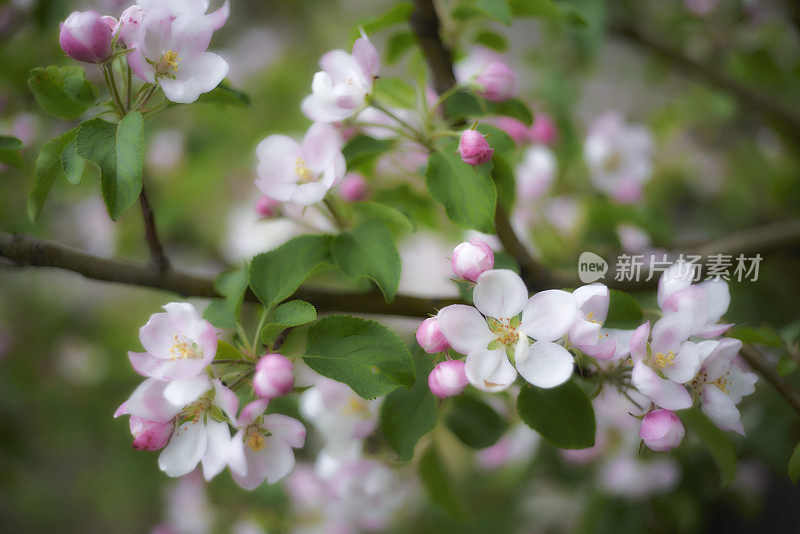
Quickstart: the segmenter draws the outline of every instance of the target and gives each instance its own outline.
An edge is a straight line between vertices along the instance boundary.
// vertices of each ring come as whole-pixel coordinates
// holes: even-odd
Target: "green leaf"
[[[305,235],[294,238],[275,249],[258,255],[251,262],[249,277],[249,284],[255,294],[264,305],[268,307],[275,305],[292,295],[318,265],[332,262],[330,252],[331,236],[325,235]]]
[[[380,140],[364,135],[357,135],[348,141],[344,147],[342,152],[345,157],[347,169],[351,170],[358,167],[363,167],[371,165],[379,156],[391,149],[394,145],[393,140]]]
[[[34,188],[29,197],[27,207],[29,217],[32,221],[36,220],[56,178],[62,173],[61,160],[61,154],[65,147],[75,139],[79,128],[75,128],[51,140],[43,146],[36,160],[34,168],[35,183]]]
[[[412,48],[415,42],[415,37],[410,31],[401,31],[392,35],[388,41],[386,49],[386,64],[392,64],[398,61],[406,52]]]
[[[414,362],[407,347],[398,336],[377,322],[345,315],[333,315],[321,319],[309,329],[306,348],[306,355],[302,358],[311,369],[327,377],[344,383],[351,387],[357,394],[366,399],[377,398],[400,386],[413,387],[415,380]]]
[[[355,212],[361,216],[361,220],[366,220],[372,218],[377,218],[389,224],[395,224],[405,228],[413,232],[416,230],[416,226],[412,220],[403,212],[398,209],[383,203],[375,201],[361,201],[352,203],[349,205]]]
[[[799,365],[797,361],[792,356],[784,354],[779,359],[776,365],[776,370],[779,375],[785,377],[793,373],[797,369]]]
[[[401,461],[410,461],[413,457],[414,449],[419,439],[435,427],[438,418],[437,407],[437,401],[428,388],[427,377],[434,367],[432,360],[426,354],[418,352],[415,358],[415,368],[417,379],[412,389],[397,389],[387,395],[381,405],[380,414],[380,425],[383,433],[388,443],[397,453]]]
[[[206,103],[224,105],[229,105],[241,107],[247,107],[251,105],[251,100],[248,94],[240,90],[234,88],[226,82],[222,82],[215,88],[209,92],[201,94],[197,101],[199,103]]]
[[[443,101],[443,107],[444,115],[451,121],[460,122],[472,118],[483,116],[488,112],[488,108],[483,100],[465,89],[459,89]]]
[[[317,313],[313,305],[301,300],[293,300],[281,304],[276,310],[271,322],[264,325],[260,334],[262,341],[265,345],[271,344],[279,333],[288,328],[299,326],[309,323],[317,319]]]
[[[784,342],[779,333],[773,328],[767,325],[756,327],[744,325],[740,325],[733,328],[726,333],[726,336],[738,339],[745,343],[752,343],[765,345],[775,347],[784,347]]]
[[[223,340],[218,340],[217,345],[217,352],[214,359],[235,359],[244,358],[244,356],[237,348]]]
[[[34,68],[28,81],[28,85],[39,105],[46,112],[56,116],[68,119],[75,119],[96,103],[96,96],[95,89],[85,77],[85,73],[82,68],[74,66],[50,66],[45,69],[41,68]]]
[[[486,47],[497,51],[502,52],[506,50],[508,46],[506,38],[498,33],[487,30],[481,30],[474,36],[473,41]]]
[[[138,198],[142,188],[142,176],[144,152],[144,122],[142,114],[136,110],[127,114],[118,125],[116,135],[116,172],[114,181],[103,185],[104,196],[107,200],[113,197],[114,210],[109,211],[113,219],[117,218],[133,204]]]
[[[789,460],[788,467],[788,472],[789,476],[793,483],[797,483],[798,479],[800,479],[800,443],[795,448]]]
[[[388,10],[382,14],[376,17],[359,21],[351,32],[353,39],[359,38],[361,34],[360,29],[363,29],[366,34],[369,35],[382,29],[395,25],[407,22],[414,10],[412,2],[397,2]]]
[[[507,422],[493,409],[485,403],[474,397],[467,395],[454,398],[445,418],[445,424],[463,443],[472,448],[479,449],[488,447],[496,443],[508,427]]]
[[[510,152],[516,150],[516,144],[508,134],[498,127],[488,124],[478,124],[476,130],[485,136],[490,146],[497,152]]]
[[[506,212],[510,212],[514,204],[516,195],[516,187],[515,170],[514,166],[511,162],[511,155],[507,153],[501,153],[495,152],[493,159],[494,163],[491,174],[493,180],[497,191],[498,203],[503,207]]]
[[[636,299],[629,294],[618,290],[610,290],[610,298],[608,314],[603,326],[606,328],[621,329],[634,329],[643,323],[643,313]]]
[[[452,13],[453,18],[460,20],[466,20],[477,15],[482,15],[505,25],[510,25],[512,21],[512,12],[506,0],[476,0],[469,3],[463,3],[454,9]]]
[[[381,77],[376,80],[374,86],[374,92],[376,99],[381,103],[393,107],[412,109],[416,106],[417,93],[415,87],[404,80],[399,78]]]
[[[22,142],[18,139],[14,137],[0,135],[0,163],[19,168],[23,168],[23,160],[20,151],[23,146]]]
[[[215,283],[215,288],[222,298],[216,298],[211,301],[203,314],[203,318],[207,320],[217,327],[231,329],[237,327],[239,314],[247,287],[248,275],[247,266],[245,265],[240,268],[226,271],[217,276]]]
[[[567,449],[582,449],[592,447],[595,441],[596,427],[594,412],[590,400],[579,386],[571,380],[553,389],[544,389],[526,385],[522,389],[517,400],[517,407],[521,420],[557,447]]]
[[[429,446],[421,457],[418,468],[419,475],[430,500],[440,506],[452,516],[459,517],[466,512],[463,502],[457,491],[456,483],[452,480],[452,476],[442,464],[434,443]]]
[[[75,140],[73,140],[65,146],[61,154],[61,162],[62,170],[70,183],[77,185],[82,181],[86,161],[78,155]]]
[[[513,16],[520,17],[546,18],[559,20],[563,18],[563,14],[554,1],[550,0],[510,0],[509,3]]]
[[[529,126],[533,123],[533,115],[531,111],[525,103],[518,99],[511,99],[501,102],[488,102],[486,103],[489,113],[492,114],[515,118]]]
[[[386,301],[390,302],[394,299],[399,285],[401,266],[400,257],[390,232],[383,223],[376,219],[371,219],[351,231],[341,233],[334,239],[331,249],[333,258],[348,278],[356,280],[364,276],[374,281],[382,292]]]
[[[716,427],[710,419],[697,408],[693,408],[689,410],[682,411],[678,414],[691,432],[704,444],[711,454],[720,471],[721,486],[725,486],[731,483],[734,479],[736,471],[736,446],[730,437],[723,431]]]
[[[430,156],[426,173],[426,184],[433,199],[443,205],[449,219],[463,228],[476,230],[487,233],[493,233],[495,205],[497,194],[494,184],[489,176],[492,166],[491,161],[477,167],[462,163],[453,146],[437,150]]]

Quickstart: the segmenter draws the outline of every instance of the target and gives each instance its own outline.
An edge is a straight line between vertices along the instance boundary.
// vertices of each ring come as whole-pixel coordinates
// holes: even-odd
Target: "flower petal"
[[[171,381],[164,389],[164,396],[168,401],[177,406],[185,406],[192,403],[205,392],[211,388],[211,382],[207,375],[198,375],[191,378]]]
[[[701,363],[700,352],[696,344],[687,340],[681,345],[680,349],[676,354],[670,365],[664,367],[663,372],[665,376],[676,383],[683,384],[688,382],[696,376],[700,368]]]
[[[659,281],[657,296],[657,300],[658,306],[662,308],[665,301],[674,293],[691,285],[696,273],[696,266],[683,262],[676,262],[663,273]]]
[[[240,428],[248,426],[254,422],[258,417],[262,415],[268,406],[270,400],[266,399],[258,399],[247,404],[242,410],[238,418],[238,424]]]
[[[446,340],[456,351],[465,354],[478,350],[485,349],[496,337],[490,330],[483,316],[474,307],[456,304],[448,306],[440,310],[437,315],[440,328]]]
[[[651,347],[654,354],[661,353],[665,354],[671,351],[677,352],[681,344],[689,338],[692,330],[694,318],[692,314],[687,312],[678,312],[666,315],[656,322],[653,327]]]
[[[560,345],[546,341],[536,341],[525,351],[518,351],[516,358],[516,367],[521,376],[535,386],[543,388],[551,388],[562,384],[568,380],[572,374],[574,358],[570,352]]]
[[[506,269],[495,269],[483,272],[478,278],[473,293],[473,301],[476,307],[480,312],[489,317],[509,319],[519,314],[523,309],[528,298],[527,288],[521,278],[513,271]]]
[[[306,434],[306,430],[302,423],[296,419],[282,414],[269,414],[264,416],[262,426],[275,436],[281,439],[290,446],[296,448],[304,447]]]
[[[708,315],[707,319],[709,323],[717,323],[727,311],[730,304],[730,295],[728,283],[720,279],[713,279],[707,280],[697,285],[706,292],[707,298]]]
[[[190,422],[184,423],[177,428],[169,442],[160,455],[158,460],[159,468],[169,476],[176,477],[186,475],[194,469],[205,453],[207,442],[207,436],[205,424],[201,422]]]
[[[512,384],[517,375],[517,371],[507,358],[504,348],[491,351],[485,349],[472,352],[468,354],[465,363],[465,372],[471,384],[478,389],[489,392],[502,391]]]
[[[520,328],[524,332],[529,336],[537,340],[546,341],[554,341],[565,335],[574,322],[577,316],[577,304],[572,294],[559,290],[546,290],[533,295],[524,306]]]
[[[661,378],[649,367],[640,361],[635,362],[631,376],[631,382],[640,392],[651,400],[657,405],[662,408],[673,411],[690,408],[692,405],[692,397],[683,385],[674,382],[670,380]]]
[[[206,422],[207,434],[207,443],[205,452],[202,458],[203,474],[206,480],[209,481],[222,471],[226,464],[228,457],[231,439],[229,428],[227,423],[216,421],[209,417]]]
[[[222,383],[219,379],[212,380],[215,392],[214,405],[215,405],[222,409],[234,427],[238,427],[237,415],[239,404],[239,400],[236,394]]]
[[[127,412],[132,415],[140,417],[147,420],[158,422],[167,422],[172,420],[178,413],[182,407],[174,404],[168,401],[165,396],[165,390],[170,384],[170,382],[159,380],[153,378],[149,378],[138,386],[125,404]]]
[[[635,329],[630,341],[630,353],[634,362],[640,361],[647,356],[647,342],[650,336],[650,325],[649,321],[647,321]]]
[[[702,402],[702,410],[717,426],[723,430],[731,430],[739,432],[743,434],[743,428],[740,421],[740,412],[731,398],[717,387],[711,384],[707,384],[701,390],[700,395]]]
[[[610,300],[610,291],[604,284],[598,283],[594,283],[579,287],[573,291],[573,295],[576,300],[577,304],[582,315],[600,324],[604,323],[607,316]]]
[[[266,478],[268,483],[274,483],[291,473],[295,464],[294,454],[290,446],[278,438],[272,436],[264,438],[264,447],[257,452],[246,445],[242,446],[244,462],[244,470],[231,470],[232,477],[243,489],[253,490],[262,484]]]

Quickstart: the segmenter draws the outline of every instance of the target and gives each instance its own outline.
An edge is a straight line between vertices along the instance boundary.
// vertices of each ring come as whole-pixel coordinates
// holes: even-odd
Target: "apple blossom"
[[[495,101],[505,101],[518,95],[518,81],[516,73],[508,64],[501,55],[487,49],[478,47],[470,51],[469,55],[455,66],[456,76],[461,83],[473,84],[477,87],[479,94],[488,100]]]
[[[428,317],[421,323],[416,332],[416,339],[421,348],[427,353],[432,354],[440,353],[448,348],[449,346],[439,326],[437,317]]]
[[[660,407],[670,410],[686,409],[692,406],[692,397],[683,385],[694,378],[700,367],[700,353],[696,344],[688,340],[690,335],[693,318],[690,313],[675,313],[661,318],[653,327],[648,351],[647,340],[650,333],[650,325],[647,321],[634,331],[630,344],[630,351],[634,364],[631,376],[632,385]]]
[[[280,202],[289,202],[303,206],[311,205],[322,200],[328,191],[342,180],[345,172],[345,160],[342,154],[342,140],[340,135],[332,125],[318,123],[311,126],[300,144],[286,135],[272,135],[264,139],[258,146],[256,150],[258,161],[256,185],[262,193]]]
[[[557,172],[557,161],[551,150],[544,146],[538,145],[527,148],[522,160],[516,169],[517,187],[517,194],[521,202],[528,203],[536,202],[540,198],[549,190],[555,180]]]
[[[558,135],[558,130],[554,121],[546,113],[535,113],[534,121],[530,129],[528,135],[532,142],[547,145],[553,145],[557,141]]]
[[[255,208],[256,213],[263,218],[272,218],[277,217],[281,203],[275,200],[266,195],[262,195],[257,202]]]
[[[727,282],[720,279],[710,279],[697,284],[691,284],[697,276],[697,267],[693,264],[678,262],[671,266],[663,273],[659,283],[657,298],[658,304],[666,315],[678,312],[687,312],[693,314],[694,320],[691,329],[691,334],[706,338],[718,337],[734,325],[729,323],[718,323],[727,311],[730,303],[730,295]]]
[[[492,269],[494,265],[494,255],[491,247],[484,241],[478,238],[474,238],[469,241],[461,243],[454,248],[451,259],[451,268],[454,275],[458,278],[475,282],[482,273]]]
[[[366,180],[362,174],[353,172],[345,175],[339,186],[339,192],[343,199],[350,202],[364,201],[368,196],[368,185]]]
[[[573,368],[573,356],[562,346],[553,342],[566,334],[576,318],[577,306],[572,295],[559,289],[539,292],[529,299],[527,289],[519,275],[509,270],[499,269],[484,272],[478,278],[473,294],[474,307],[456,304],[445,307],[438,314],[440,327],[448,342],[455,350],[467,355],[465,370],[470,383],[481,390],[492,392],[506,389],[516,379],[517,371],[529,382],[538,387],[549,388],[558,386],[570,378]],[[509,360],[509,353],[515,360],[516,369]],[[529,345],[529,337],[538,340]]]
[[[459,143],[458,152],[465,163],[472,165],[479,165],[485,163],[491,159],[494,151],[490,146],[483,135],[476,130],[468,129],[462,132]]]
[[[112,45],[112,31],[117,21],[111,17],[102,17],[95,11],[80,12],[76,11],[71,13],[65,21],[61,23],[59,40],[61,47],[66,54],[75,60],[88,63],[103,63],[109,60],[113,54]]]
[[[341,121],[354,115],[365,103],[367,96],[372,92],[374,78],[379,74],[380,62],[376,49],[365,36],[355,40],[352,55],[343,50],[332,50],[321,57],[320,62],[321,70],[314,75],[312,83],[312,93],[303,100],[301,107],[304,114],[313,121],[327,123]]]
[[[737,405],[743,397],[752,394],[757,377],[754,373],[747,371],[738,359],[738,354],[742,346],[740,339],[722,338],[717,341],[702,341],[698,346],[703,360],[699,374],[692,383],[700,398],[702,411],[721,429],[736,432],[744,435],[744,430]]]
[[[436,365],[429,375],[428,380],[429,389],[436,397],[445,398],[457,395],[461,393],[469,382],[466,375],[464,362],[457,360],[446,360]]]
[[[160,85],[167,99],[177,103],[191,103],[197,100],[201,94],[211,91],[224,79],[228,72],[228,65],[220,56],[207,51],[216,23],[215,19],[207,16],[191,13],[174,16],[164,4],[159,4],[146,10],[142,16],[140,33],[130,45],[132,50],[127,56],[129,65],[137,76],[146,82]]]
[[[618,359],[628,355],[630,351],[630,341],[633,331],[602,328],[607,316],[610,300],[610,290],[600,282],[578,287],[573,293],[578,307],[578,315],[570,330],[568,335],[570,342],[586,354],[605,361]]]
[[[280,354],[269,354],[264,356],[256,363],[255,370],[255,374],[253,378],[253,389],[258,397],[270,399],[288,394],[292,389],[294,384],[293,365],[289,359]]]
[[[590,177],[594,186],[619,202],[626,203],[636,202],[641,197],[643,184],[651,177],[653,141],[650,134],[644,127],[627,125],[621,115],[609,111],[597,118],[591,125],[584,147],[584,155],[590,171]]]
[[[210,323],[202,319],[197,310],[190,303],[170,303],[164,306],[166,313],[157,313],[152,315],[147,323],[140,330],[140,339],[145,349],[144,353],[129,352],[129,357],[134,370],[143,376],[166,380],[190,379],[201,373],[206,366],[215,358],[217,347],[217,338],[216,331]]]
[[[508,134],[519,146],[527,143],[530,141],[530,128],[520,120],[510,117],[501,116],[490,120],[490,122]]]
[[[132,5],[123,11],[117,24],[114,29],[114,34],[118,43],[123,46],[128,47],[141,38],[143,32],[142,19],[146,9],[138,5]]]
[[[658,409],[647,413],[642,420],[639,432],[639,436],[650,449],[660,452],[666,452],[678,446],[683,439],[685,432],[682,422],[674,412],[663,409]]]
[[[268,403],[267,399],[260,399],[252,402],[243,408],[235,425],[238,430],[231,440],[227,461],[234,479],[243,489],[252,490],[261,485],[265,480],[271,484],[289,475],[293,470],[295,463],[293,448],[300,448],[305,444],[306,428],[296,419],[280,414],[264,414]]]
[[[312,423],[327,442],[336,445],[348,445],[354,440],[360,440],[371,434],[377,425],[378,400],[366,400],[358,396],[346,385],[327,378],[319,377],[314,385],[301,394],[299,404],[300,412],[306,420]]]

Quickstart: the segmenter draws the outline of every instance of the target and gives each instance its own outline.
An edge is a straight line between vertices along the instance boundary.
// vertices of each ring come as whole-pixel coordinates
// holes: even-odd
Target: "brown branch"
[[[800,137],[800,112],[785,105],[771,98],[764,93],[726,75],[718,70],[716,66],[704,63],[688,56],[678,49],[656,37],[643,32],[635,25],[625,23],[610,26],[609,31],[613,34],[623,38],[653,53],[672,64],[678,69],[734,96],[745,106],[757,110],[778,125],[784,128],[795,137]]]
[[[145,238],[150,251],[151,261],[160,274],[166,273],[170,268],[169,260],[167,258],[157,232],[154,213],[148,199],[144,184],[143,183],[139,199],[143,216],[145,232]]]
[[[38,239],[29,235],[0,232],[0,256],[19,266],[50,267],[72,271],[91,279],[170,291],[184,297],[195,297],[212,298],[221,296],[215,291],[213,279],[171,269],[165,272],[158,272],[144,264],[98,257],[63,245]],[[293,296],[309,302],[321,311],[332,311],[417,317],[425,317],[440,308],[459,301],[445,298],[418,298],[399,294],[391,304],[387,304],[379,293],[348,293],[301,287]],[[245,297],[249,301],[256,301],[256,296],[249,292]]]
[[[800,394],[785,381],[777,372],[774,367],[758,349],[751,345],[744,345],[740,353],[746,362],[773,386],[778,393],[785,399],[796,412],[800,415]]]

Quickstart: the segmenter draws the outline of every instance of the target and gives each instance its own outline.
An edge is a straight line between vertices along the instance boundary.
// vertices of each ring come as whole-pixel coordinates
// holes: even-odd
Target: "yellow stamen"
[[[589,322],[597,324],[600,324],[600,322],[594,319],[594,316],[593,311],[590,311],[588,315],[586,316],[586,320]]]
[[[169,74],[169,73],[178,69],[178,65],[182,58],[179,58],[177,53],[170,49],[166,52],[163,55],[157,69],[158,73],[164,75]]]
[[[675,351],[670,351],[665,354],[663,353],[658,353],[654,355],[654,365],[659,368],[662,368],[673,365],[674,360],[676,356]]]
[[[519,333],[516,326],[512,325],[508,322],[493,321],[489,321],[489,328],[497,337],[497,341],[503,345],[508,346],[515,346],[519,339]]]
[[[266,445],[264,436],[259,432],[257,428],[251,426],[248,430],[247,435],[246,442],[249,447],[255,451],[259,451],[263,449]]]
[[[730,383],[728,379],[730,374],[726,373],[727,374],[711,383],[717,386],[723,393],[728,394],[730,393]]]
[[[296,161],[296,168],[295,172],[301,182],[308,183],[313,179],[313,172],[307,167],[306,162],[302,159],[298,157]]]
[[[203,351],[195,342],[187,340],[177,334],[174,336],[175,344],[170,348],[170,352],[172,360],[193,359],[198,359],[203,357]]]

